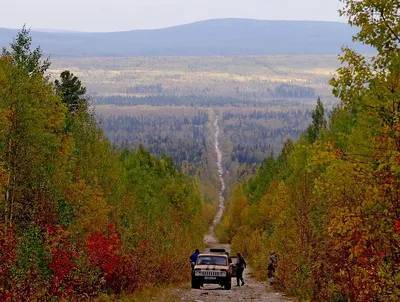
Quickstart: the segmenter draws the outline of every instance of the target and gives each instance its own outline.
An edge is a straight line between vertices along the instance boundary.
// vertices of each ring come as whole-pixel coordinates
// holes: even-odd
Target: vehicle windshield
[[[221,256],[199,256],[197,260],[197,264],[202,265],[217,265],[226,266],[227,264],[227,257]]]

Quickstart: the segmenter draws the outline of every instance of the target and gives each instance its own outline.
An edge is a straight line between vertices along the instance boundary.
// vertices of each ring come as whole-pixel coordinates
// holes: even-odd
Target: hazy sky
[[[164,27],[208,19],[233,17],[263,19],[268,20],[311,20],[344,21],[339,18],[337,11],[341,6],[339,0],[63,0],[59,1],[49,0],[3,0],[0,11],[0,27],[21,28],[24,23],[33,28],[50,29],[64,29],[84,31],[112,31],[138,29],[163,28]]]

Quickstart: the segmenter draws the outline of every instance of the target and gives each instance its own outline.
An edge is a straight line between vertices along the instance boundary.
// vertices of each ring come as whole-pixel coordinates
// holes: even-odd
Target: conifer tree
[[[82,86],[81,82],[74,74],[67,70],[60,73],[60,80],[55,80],[55,86],[56,92],[60,94],[62,98],[63,102],[68,108],[69,112],[75,112],[80,105],[85,103],[84,96],[86,92],[86,88]]]
[[[308,141],[311,144],[317,140],[321,129],[326,128],[326,122],[324,114],[325,114],[324,106],[323,105],[320,98],[318,98],[316,107],[314,111],[312,113],[312,124],[307,128],[306,133]]]

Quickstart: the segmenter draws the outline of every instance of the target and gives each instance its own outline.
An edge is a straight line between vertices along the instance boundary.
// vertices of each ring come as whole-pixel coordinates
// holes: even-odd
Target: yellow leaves
[[[51,101],[58,105],[56,106],[49,106],[49,109],[47,123],[46,128],[48,129],[61,130],[63,127],[65,122],[64,118],[67,111],[67,109],[65,105],[61,103],[57,96],[56,98],[55,96]]]
[[[76,149],[74,143],[74,141],[71,135],[69,134],[64,134],[62,137],[61,144],[59,150],[60,161],[64,163],[64,161],[68,159],[73,153]]]
[[[346,270],[342,269],[340,269],[339,274],[340,276],[344,277],[346,274]]]
[[[398,122],[394,125],[394,129],[395,131],[400,133],[400,122]]]
[[[313,157],[313,164],[322,166],[330,162],[331,160],[330,152],[326,151],[316,153]]]
[[[1,109],[0,107],[0,140],[3,140],[5,135],[9,132],[10,125],[7,115],[8,117],[8,109]],[[0,104],[2,101],[0,96],[0,98]],[[0,92],[1,94],[1,90]]]
[[[99,188],[92,188],[86,184],[83,180],[78,180],[76,183],[72,184],[65,194],[70,203],[75,203],[77,211],[76,222],[74,226],[75,231],[84,235],[85,236],[94,231],[102,228],[106,226],[109,209],[103,196],[103,194]]]
[[[289,198],[287,194],[288,194],[285,183],[282,181],[277,184],[273,183],[269,191],[261,200],[257,210],[260,214],[262,218],[260,222],[262,227],[266,223],[272,223],[278,218],[281,213],[285,208],[286,204],[286,200]],[[256,205],[252,206],[256,208]]]
[[[210,203],[205,203],[204,205],[203,214],[208,226],[211,222],[212,222],[215,216],[216,212],[216,206]]]
[[[241,211],[240,215],[242,221],[247,221],[247,220],[249,216],[249,207],[247,206],[244,209],[243,207],[242,213]]]
[[[81,203],[82,198],[87,190],[88,190],[88,188],[83,180],[79,179],[74,183],[68,189],[66,193],[66,197],[69,202],[78,203],[78,204]]]
[[[344,155],[343,151],[338,148],[334,148],[336,147],[336,145],[334,141],[322,142],[324,141],[318,141],[316,142],[315,142],[312,149],[311,148],[312,160],[311,165],[321,166],[330,164],[333,161],[342,159]]]
[[[335,142],[331,140],[327,143],[328,148],[332,150],[332,148],[333,150],[335,146]]]
[[[4,195],[5,189],[8,183],[8,175],[6,171],[4,170],[3,165],[0,161],[0,195],[1,193],[3,197]]]

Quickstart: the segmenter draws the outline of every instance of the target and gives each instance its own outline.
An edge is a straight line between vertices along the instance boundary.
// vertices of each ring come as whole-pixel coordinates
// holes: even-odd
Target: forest
[[[195,248],[204,248],[203,237],[214,218],[219,184],[215,166],[214,123],[217,116],[221,132],[219,145],[228,197],[223,218],[215,231],[219,241],[231,244],[231,253],[242,252],[255,278],[266,281],[270,253],[275,252],[278,259],[272,288],[300,301],[365,301],[400,301],[400,3],[396,0],[368,1],[342,0],[341,14],[355,30],[354,41],[374,50],[374,56],[365,55],[344,46],[338,62],[331,56],[283,56],[100,58],[46,59],[40,46],[35,48],[29,31],[24,27],[0,55],[0,301],[52,301],[109,300],[151,288],[188,283],[190,276],[188,257]]]
[[[223,57],[219,56],[201,57],[142,57],[114,58],[110,57],[60,58],[53,59],[48,73],[55,79],[65,69],[69,70],[79,77],[86,85],[90,103],[94,105],[107,104],[113,104],[122,106],[135,105],[179,105],[216,106],[233,105],[242,106],[250,104],[256,106],[267,106],[273,102],[278,102],[283,105],[288,104],[308,102],[314,104],[317,96],[321,96],[325,103],[337,103],[328,84],[329,80],[340,65],[335,55],[279,55],[263,56],[241,56]]]
[[[65,71],[53,82],[46,73],[51,63],[48,59],[44,59],[40,48],[32,49],[29,30],[23,28],[9,48],[4,49],[0,58],[0,290],[0,301],[42,300],[75,300],[90,299],[96,296],[128,293],[147,288],[185,281],[191,276],[186,258],[195,247],[201,247],[203,235],[209,223],[213,219],[214,207],[210,202],[206,202],[196,180],[177,170],[172,159],[166,156],[156,157],[142,146],[135,149],[117,148],[106,139],[85,97],[86,89],[78,78],[69,71]]]
[[[153,154],[159,157],[163,155],[167,155],[171,157],[178,166],[191,166],[187,172],[193,176],[196,172],[198,167],[207,161],[208,147],[206,142],[210,128],[209,117],[205,110],[194,112],[189,115],[187,109],[180,116],[177,110],[173,110],[166,108],[172,113],[168,114],[159,111],[145,114],[144,110],[137,110],[140,115],[135,116],[129,115],[101,117],[103,129],[106,137],[112,142],[124,148],[135,149],[142,145]]]
[[[229,200],[224,218],[217,232],[221,241],[232,243],[232,250],[243,252],[258,278],[265,281],[270,254],[273,250],[277,256],[275,287],[302,301],[398,301],[400,297],[400,203],[399,195],[400,181],[400,81],[400,52],[399,1],[345,1],[341,14],[360,30],[355,39],[375,48],[377,53],[373,58],[367,58],[349,48],[344,48],[340,58],[342,65],[330,82],[334,93],[341,101],[327,118],[323,102],[319,101],[312,113],[312,122],[303,132],[298,141],[287,140],[277,157],[267,157],[255,174],[235,187]]]
[[[184,172],[196,177],[204,190],[208,190],[208,199],[217,194],[217,186],[208,180],[215,177],[215,164],[213,139],[214,135],[213,123],[217,114],[220,116],[219,125],[224,134],[220,139],[220,143],[223,150],[223,167],[226,172],[225,179],[229,187],[250,174],[261,164],[266,156],[279,154],[286,139],[297,140],[300,135],[311,121],[312,106],[286,105],[284,106],[276,105],[272,106],[258,107],[248,105],[244,107],[232,106],[217,107],[207,106],[151,106],[145,105],[132,106],[96,105],[95,109],[105,135],[110,141],[120,147],[135,148],[142,145],[154,154],[158,156],[166,155],[171,157],[179,169]],[[208,182],[207,186],[202,185]]]
[[[267,155],[278,154],[282,148],[284,141],[288,139],[297,140],[301,133],[307,126],[311,119],[311,113],[306,107],[298,108],[285,108],[285,109],[269,107],[268,109],[261,109],[257,107],[246,107],[246,109],[236,110],[233,108],[223,110],[221,125],[225,136],[229,138],[233,148],[231,158],[232,162],[255,164],[261,164]]]
[[[144,105],[161,107],[164,106],[189,106],[194,107],[198,106],[207,107],[216,107],[233,106],[237,107],[250,106],[257,107],[284,106],[298,106],[311,103],[311,99],[283,98],[277,98],[265,99],[265,98],[253,100],[249,99],[239,99],[230,97],[218,96],[214,96],[210,97],[194,95],[179,96],[155,95],[137,96],[115,95],[108,96],[93,96],[90,100],[90,104],[96,107],[103,105],[132,106],[144,106]]]

